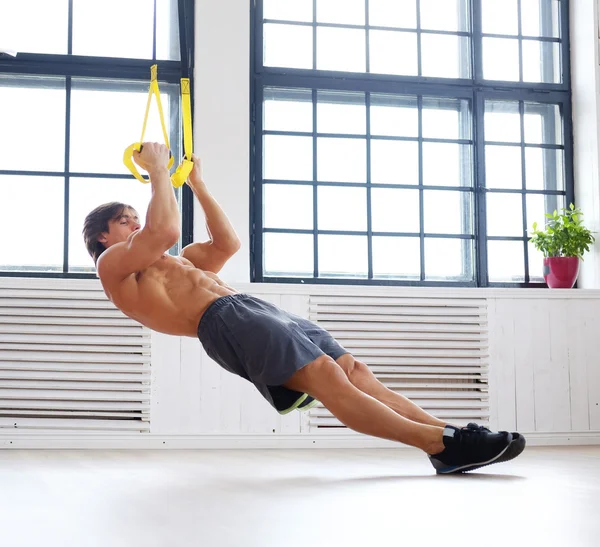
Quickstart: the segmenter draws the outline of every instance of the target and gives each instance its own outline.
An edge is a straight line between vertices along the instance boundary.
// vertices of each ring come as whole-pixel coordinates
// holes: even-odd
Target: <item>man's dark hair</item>
[[[102,243],[97,240],[102,233],[109,231],[109,221],[118,219],[123,213],[125,209],[134,209],[130,206],[119,202],[111,202],[99,206],[87,215],[84,222],[83,232],[84,241],[87,249],[95,264],[100,256],[106,249]]]

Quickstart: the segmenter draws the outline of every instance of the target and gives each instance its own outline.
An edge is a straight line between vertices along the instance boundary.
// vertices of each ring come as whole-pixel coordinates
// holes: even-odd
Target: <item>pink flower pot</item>
[[[578,275],[580,261],[578,257],[550,257],[544,258],[543,267],[543,272],[545,280],[549,288],[573,288]]]

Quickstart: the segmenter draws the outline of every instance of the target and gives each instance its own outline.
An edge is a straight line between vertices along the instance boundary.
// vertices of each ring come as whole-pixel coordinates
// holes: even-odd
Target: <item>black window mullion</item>
[[[63,273],[68,273],[69,267],[69,224],[70,202],[70,144],[71,96],[72,82],[70,77],[67,77],[65,84],[66,97],[65,136],[65,163],[64,167],[65,171],[64,186],[64,214],[63,251]]]
[[[373,266],[373,243],[372,220],[372,198],[371,175],[371,157],[370,114],[371,98],[370,93],[365,93],[366,119],[366,170],[367,184],[366,190],[367,226],[368,263],[368,279],[374,279]]]
[[[519,82],[523,82],[523,47],[522,24],[522,17],[521,4],[522,0],[517,0],[518,20],[518,38],[519,72]]]
[[[67,29],[68,35],[68,44],[67,51],[68,55],[71,55],[73,50],[73,0],[69,0],[68,5],[68,25]]]
[[[422,43],[421,36],[422,38],[421,29],[421,11],[420,0],[416,0],[416,15],[417,37],[417,63],[418,69],[417,73],[419,77],[422,76]]]
[[[312,114],[313,118],[313,134],[312,138],[313,146],[313,232],[314,272],[313,274],[315,279],[319,277],[319,258],[318,217],[318,152],[317,129],[317,111],[318,93],[315,88],[312,92],[312,98],[313,110]],[[316,10],[314,16],[316,19]],[[314,0],[315,5],[316,7],[316,0]]]
[[[153,0],[153,22],[152,55],[152,60],[155,61],[157,57],[157,0]]]
[[[486,214],[485,162],[485,147],[484,120],[485,102],[483,94],[476,91],[474,101],[474,120],[475,142],[474,158],[475,172],[474,191],[475,207],[475,228],[476,238],[475,261],[477,268],[476,277],[478,286],[483,287],[488,285],[487,231]]]
[[[425,239],[424,235],[425,231],[424,222],[424,201],[423,178],[423,125],[422,120],[423,100],[423,96],[418,96],[417,100],[418,110],[418,135],[419,139],[418,146],[418,166],[419,202],[419,211],[420,255],[420,280],[425,281]]]
[[[312,24],[313,32],[313,69],[316,70],[317,68],[317,9],[317,0],[313,0],[313,20]]]
[[[526,159],[524,142],[525,144],[525,133],[524,122],[525,110],[524,101],[519,101],[520,130],[521,138],[521,142],[520,146],[521,156],[522,196],[522,220],[524,237],[526,238],[528,230],[527,208],[526,175]],[[523,242],[524,248],[524,263],[525,283],[529,283],[529,250],[528,248],[527,239]],[[519,9],[520,7],[520,0],[519,1]]]
[[[253,149],[250,155],[251,168],[250,177],[250,223],[250,255],[251,281],[264,282],[264,221],[263,188],[262,182],[263,178],[263,145],[264,139],[262,134],[263,126],[263,112],[264,90],[261,80],[257,78],[254,88],[255,107],[252,111],[251,122],[251,145]]]

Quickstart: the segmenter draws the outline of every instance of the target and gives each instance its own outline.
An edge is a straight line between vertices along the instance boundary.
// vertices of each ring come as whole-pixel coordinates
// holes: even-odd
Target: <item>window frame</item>
[[[96,78],[94,89],[103,85],[101,79],[122,80],[122,87],[111,85],[110,90],[125,90],[140,86],[147,88],[149,77],[149,69],[152,64],[158,64],[159,81],[180,86],[180,78],[190,78],[192,110],[194,98],[193,88],[194,46],[194,0],[176,0],[178,19],[172,23],[178,26],[180,61],[156,59],[156,38],[157,26],[156,13],[157,3],[153,0],[153,59],[142,59],[84,56],[72,55],[73,37],[73,0],[68,0],[68,37],[67,54],[53,54],[19,53],[16,58],[0,53],[0,75],[60,77],[64,78],[66,103],[65,118],[65,165],[69,166],[70,145],[69,147],[72,82],[74,78]],[[69,272],[69,192],[71,179],[83,177],[130,180],[131,174],[107,174],[72,172],[71,170],[52,172],[25,170],[0,170],[0,175],[26,175],[61,177],[65,183],[63,234],[64,240],[62,272],[35,271],[35,267],[25,271],[0,271],[0,277],[67,278],[97,278],[94,272]],[[193,242],[193,195],[189,187],[183,185],[181,194],[182,228],[181,246],[185,246]],[[88,84],[76,80],[75,85],[79,89]],[[183,145],[179,141],[173,148],[181,150]]]
[[[267,67],[263,66],[263,0],[251,0],[250,110],[250,242],[251,282],[371,285],[480,287],[545,287],[544,283],[530,281],[527,238],[488,237],[486,231],[486,194],[492,190],[485,188],[485,163],[484,118],[485,100],[519,101],[522,120],[524,103],[529,102],[554,104],[559,106],[563,124],[564,174],[565,190],[555,192],[565,196],[565,204],[574,203],[573,152],[570,63],[569,52],[569,0],[559,0],[560,38],[540,37],[536,39],[539,43],[560,42],[559,54],[561,59],[562,81],[557,84],[550,83],[508,82],[483,79],[483,38],[502,35],[483,34],[481,22],[481,0],[467,0],[470,23],[470,41],[471,79],[457,79],[324,71],[320,70]],[[420,199],[421,247],[421,280],[302,277],[274,277],[265,275],[263,269],[263,99],[264,89],[271,87],[313,90],[313,104],[317,90],[361,91],[365,93],[365,102],[368,109],[369,93],[388,93],[418,96],[420,104],[423,97],[463,98],[468,100],[471,105],[473,185],[470,190],[473,196],[473,280],[468,282],[424,280],[423,223],[423,198]],[[525,278],[523,282],[488,282],[487,240],[522,240],[524,247]],[[513,36],[519,42],[519,72],[522,77],[523,66],[522,43],[530,38],[522,36],[521,0],[518,0],[518,35]],[[372,239],[370,227],[371,208],[367,197],[369,261],[369,275],[372,275]],[[548,190],[528,190],[523,176],[523,189],[509,191],[522,194],[550,194]],[[317,67],[316,30],[313,30],[313,66]],[[529,233],[525,213],[526,201],[523,197],[523,234]],[[423,192],[423,168],[419,167],[419,190]],[[313,16],[312,27],[316,27],[316,0],[313,0]],[[418,66],[421,70],[421,47],[418,39]],[[313,106],[313,140],[317,133]],[[318,266],[318,250],[315,245],[315,272]],[[366,32],[367,66],[369,33]],[[317,200],[313,202],[315,219],[317,214]],[[418,24],[420,0],[416,0]],[[315,179],[311,183],[315,189],[320,186]],[[526,146],[522,141],[521,150],[523,155]],[[525,175],[525,162],[520,166]],[[423,140],[419,135],[420,149]],[[457,31],[450,34],[464,35]],[[424,32],[417,28],[417,34]]]

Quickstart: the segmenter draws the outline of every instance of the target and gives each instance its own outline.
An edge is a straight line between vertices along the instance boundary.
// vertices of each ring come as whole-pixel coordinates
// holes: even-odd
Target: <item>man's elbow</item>
[[[181,236],[181,231],[177,228],[172,228],[160,233],[160,236],[163,240],[165,244],[169,246],[169,248],[177,244]]]
[[[239,251],[242,247],[242,242],[236,237],[226,241],[222,241],[218,243],[215,240],[211,243],[222,252],[232,256]]]
[[[241,248],[242,245],[240,240],[238,239],[237,239],[233,242],[232,247],[232,254],[234,254],[238,252]]]

